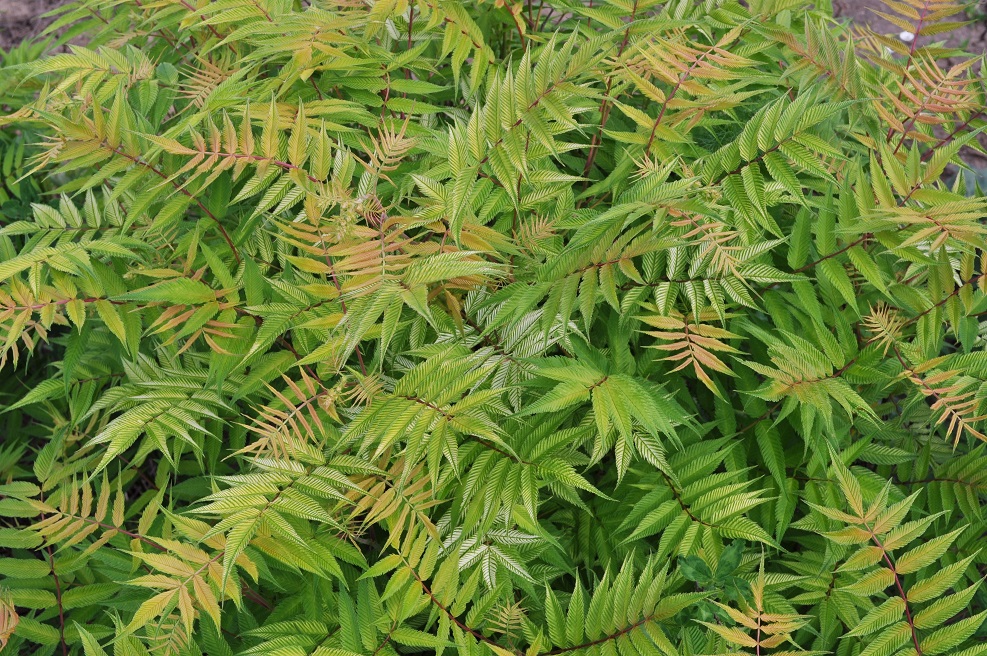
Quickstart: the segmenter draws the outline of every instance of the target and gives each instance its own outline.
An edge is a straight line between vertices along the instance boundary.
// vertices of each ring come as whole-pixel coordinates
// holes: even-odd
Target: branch
[[[63,656],[68,656],[68,649],[65,637],[65,623],[64,610],[62,602],[61,584],[56,569],[52,550],[50,544],[46,546],[48,560],[56,589],[56,598],[59,616],[60,642]],[[41,513],[42,521],[46,519],[45,513]],[[44,497],[42,492],[41,498],[42,504],[44,501]]]
[[[868,524],[864,523],[864,527],[870,532],[871,538],[875,544],[881,551],[884,560],[893,575],[895,584],[898,594],[903,601],[907,624],[909,626],[912,639],[917,656],[923,656],[917,634],[917,630],[912,615],[908,600],[899,575],[896,570],[895,565],[883,544]]]
[[[647,616],[636,622],[614,633],[586,643],[574,646],[563,648],[558,648],[546,653],[545,656],[553,656],[559,654],[585,649],[617,639],[650,621],[654,616]]]
[[[118,148],[112,147],[105,141],[101,144],[112,152],[117,154],[134,163],[147,169],[171,184],[175,190],[189,198],[215,223],[224,239],[230,248],[238,264],[242,261],[236,247],[221,223],[215,216],[199,199],[186,189],[154,166],[137,156],[130,155]]]
[[[602,135],[605,129],[612,107],[610,103],[610,96],[614,75],[607,76],[604,98],[600,107],[601,120],[599,128],[594,134],[590,143],[590,148],[583,174],[584,178],[588,177],[591,170],[597,153],[602,142]],[[638,0],[634,0],[630,21],[624,33],[623,39],[617,53],[618,60],[623,54],[629,41],[629,33],[637,14],[638,6]]]
[[[435,597],[431,590],[418,573],[408,562],[403,555],[399,555],[404,563],[408,568],[412,575],[433,604],[438,608],[458,627],[463,631],[469,634],[479,641],[497,647],[497,650],[503,651],[505,649],[498,644],[493,639],[489,638],[478,631],[468,626],[457,617]]]

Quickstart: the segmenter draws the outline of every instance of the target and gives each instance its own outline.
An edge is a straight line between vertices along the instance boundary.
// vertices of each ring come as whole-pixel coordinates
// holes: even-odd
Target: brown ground
[[[58,6],[65,3],[65,0],[0,0],[0,48],[8,49],[16,45],[25,38],[35,36],[41,32],[47,23],[41,16],[45,13]]]
[[[968,14],[957,15],[949,20],[972,22],[945,35],[921,38],[921,44],[944,40],[947,47],[963,48],[968,52],[976,54],[987,52],[987,0],[968,0],[972,8]],[[876,10],[887,12],[887,8],[881,0],[832,0],[835,15],[838,19],[850,21],[857,26],[868,26],[878,33],[896,35],[901,33],[901,29],[873,12]],[[975,175],[980,181],[982,187],[987,188],[987,157],[969,148],[964,148],[960,157],[976,171],[972,174],[967,174],[969,180],[971,175]],[[983,135],[978,139],[981,146],[987,148],[987,135]],[[947,170],[947,178],[956,175],[955,167],[951,165]],[[943,64],[948,65],[956,62],[947,59]]]
[[[971,53],[981,53],[987,51],[987,0],[967,0],[968,4],[980,6],[966,15],[959,15],[951,19],[959,21],[974,19],[972,24],[961,27],[945,36],[946,46],[966,48]],[[832,0],[834,12],[837,18],[846,19],[857,25],[864,26],[868,25],[877,33],[898,35],[902,30],[873,12],[877,10],[887,13],[887,8],[881,0]],[[933,37],[924,37],[920,43],[928,43]],[[938,40],[944,38],[940,36],[933,39]]]

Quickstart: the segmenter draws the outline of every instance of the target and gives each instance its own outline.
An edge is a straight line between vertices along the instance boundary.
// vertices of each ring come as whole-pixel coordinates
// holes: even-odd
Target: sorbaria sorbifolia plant
[[[497,0],[83,0],[67,6],[51,29],[79,45],[3,72],[18,85],[3,131],[37,136],[17,175],[54,191],[0,228],[3,442],[0,452],[0,636],[10,654],[369,656],[426,653],[449,656],[688,656],[697,655],[978,656],[987,654],[985,384],[987,203],[978,190],[943,182],[986,124],[980,63],[942,44],[960,5],[938,0],[889,0],[886,14],[913,42],[842,25],[800,0]]]

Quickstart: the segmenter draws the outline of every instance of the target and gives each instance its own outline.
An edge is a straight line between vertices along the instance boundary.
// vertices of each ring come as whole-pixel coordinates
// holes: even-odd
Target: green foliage
[[[426,652],[460,656],[693,655],[984,656],[987,650],[984,535],[987,482],[985,199],[979,190],[940,181],[984,125],[985,91],[973,60],[936,42],[957,7],[941,1],[888,2],[891,18],[919,36],[911,45],[862,29],[852,33],[800,0],[655,0],[458,2],[445,0],[81,0],[65,7],[51,31],[86,43],[43,57],[23,49],[0,69],[3,219],[0,229],[0,647],[21,654],[377,656]]]
[[[35,150],[32,146],[41,139],[37,131],[26,125],[0,127],[0,214],[6,222],[19,219],[30,219],[32,215],[31,204],[42,201],[42,192],[49,192],[57,185],[40,177],[24,177],[30,157]],[[23,80],[17,72],[19,68],[34,61],[43,56],[48,48],[54,45],[50,40],[42,41],[27,40],[8,51],[0,50],[0,112],[5,114],[20,108],[32,99],[40,88],[38,81]]]

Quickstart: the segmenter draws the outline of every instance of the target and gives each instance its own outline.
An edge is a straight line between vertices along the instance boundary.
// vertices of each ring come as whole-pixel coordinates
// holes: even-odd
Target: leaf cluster
[[[987,492],[987,250],[984,194],[963,175],[943,183],[986,126],[983,63],[941,44],[959,5],[943,0],[888,0],[886,15],[917,36],[911,44],[841,24],[803,0],[486,0],[78,0],[63,7],[51,28],[53,49],[28,44],[4,59],[0,75],[0,445],[0,650],[45,655],[521,656],[753,655],[986,656]]]

